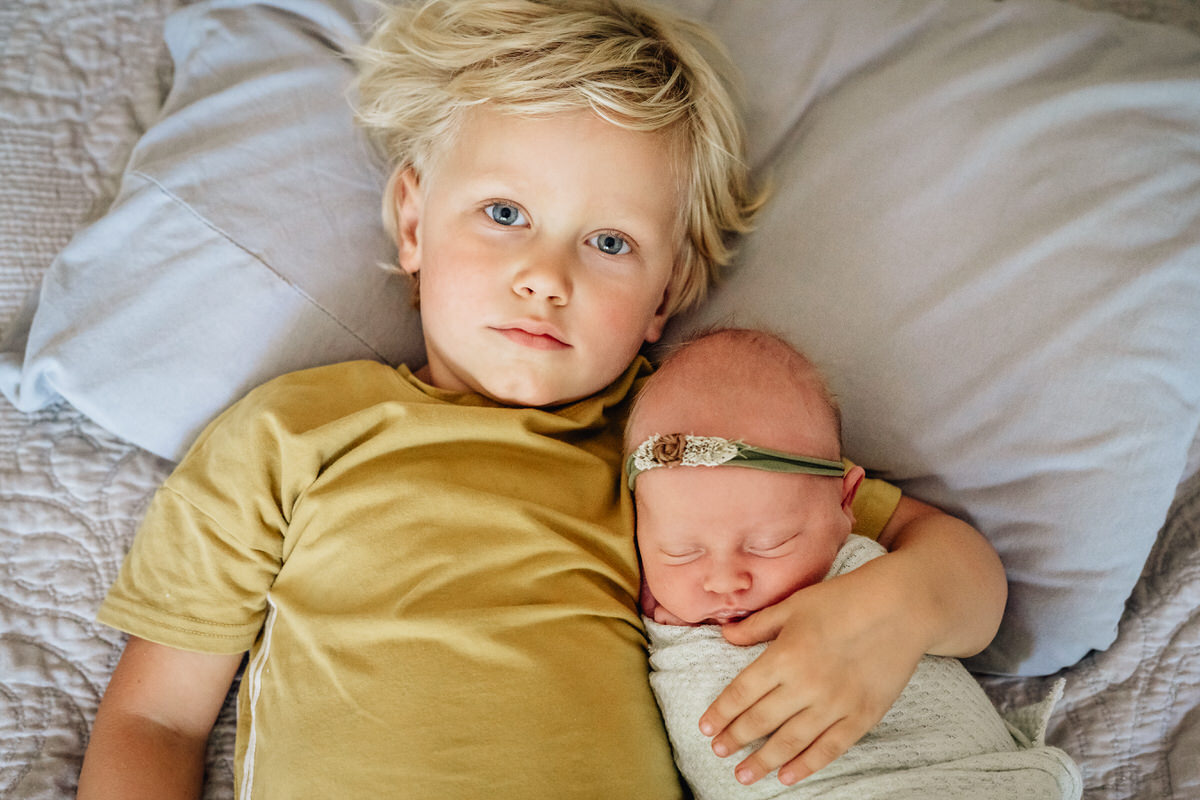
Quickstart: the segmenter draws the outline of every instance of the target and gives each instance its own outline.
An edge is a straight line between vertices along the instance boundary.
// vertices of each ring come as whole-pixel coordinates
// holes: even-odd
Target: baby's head
[[[518,405],[549,405],[594,393],[616,379],[646,341],[656,341],[668,317],[699,302],[720,267],[730,260],[733,237],[746,231],[763,198],[752,189],[744,161],[741,128],[730,94],[710,59],[721,59],[719,46],[703,28],[682,18],[626,0],[430,0],[389,9],[360,57],[358,120],[386,152],[392,173],[384,200],[384,222],[397,240],[401,269],[420,278],[421,311],[434,382],[475,391]],[[551,282],[513,274],[510,290],[534,299],[549,298],[552,307],[501,311],[498,326],[541,338],[524,340],[547,353],[566,343],[579,353],[581,340],[566,341],[555,318],[592,288],[611,306],[629,310],[609,320],[602,353],[581,369],[580,380],[529,390],[497,386],[449,349],[461,349],[450,336],[465,323],[446,317],[447,306],[428,309],[434,290],[431,262],[464,255],[447,246],[467,241],[462,229],[440,231],[425,218],[446,209],[430,207],[467,187],[489,193],[473,200],[488,224],[522,231],[524,251],[515,255],[509,245],[516,238],[479,237],[478,260],[505,259],[516,270],[518,257],[557,270]],[[604,279],[591,288],[573,278],[571,257],[632,254],[646,263],[589,272]],[[476,278],[459,274],[453,280],[459,290]],[[475,314],[456,300],[449,310]],[[547,244],[541,234],[558,236]]]
[[[814,364],[781,339],[760,331],[729,329],[703,335],[670,354],[639,395],[627,429],[627,452],[632,454],[630,474],[636,502],[638,544],[646,585],[659,607],[686,623],[727,622],[766,607],[823,578],[853,527],[851,503],[863,475],[857,466],[844,474],[840,462],[840,419],[837,406]],[[687,449],[675,455],[665,451],[678,441],[660,439],[678,433]],[[721,462],[718,466],[690,465],[696,461]],[[753,462],[758,469],[738,465]]]

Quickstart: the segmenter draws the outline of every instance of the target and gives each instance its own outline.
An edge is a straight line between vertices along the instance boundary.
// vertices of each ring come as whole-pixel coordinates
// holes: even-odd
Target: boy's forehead
[[[595,163],[616,173],[627,172],[632,182],[651,181],[670,185],[680,200],[685,187],[684,151],[674,128],[655,131],[632,130],[605,119],[586,108],[534,114],[482,104],[460,112],[450,135],[437,142],[427,161],[427,171],[436,173],[440,167],[456,161],[469,163],[474,177],[533,178],[538,166],[554,160]],[[631,185],[630,198],[639,196]]]

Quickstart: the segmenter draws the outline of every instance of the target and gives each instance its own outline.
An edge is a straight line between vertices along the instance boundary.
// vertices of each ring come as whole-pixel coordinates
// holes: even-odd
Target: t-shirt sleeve
[[[310,481],[317,468],[296,445],[294,404],[305,392],[287,377],[253,391],[210,424],[153,497],[118,576],[97,613],[100,622],[152,641],[190,651],[234,654],[250,649],[266,617],[269,591],[282,563],[290,504]]]
[[[876,540],[898,506],[902,494],[899,488],[881,479],[865,478],[858,491],[852,505],[855,521],[852,533]]]
[[[251,647],[265,618],[267,590],[277,563],[268,550],[250,545],[244,530],[234,534],[175,490],[164,486],[158,490],[118,575],[96,615],[99,622],[140,637],[184,650],[213,653],[240,653]]]

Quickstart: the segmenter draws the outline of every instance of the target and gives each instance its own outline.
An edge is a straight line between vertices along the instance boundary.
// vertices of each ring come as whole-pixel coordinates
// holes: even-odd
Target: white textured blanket
[[[1061,687],[1046,701],[1004,720],[975,680],[956,659],[925,656],[904,692],[881,722],[839,760],[797,785],[785,787],[771,776],[747,788],[733,778],[733,768],[751,749],[724,760],[715,756],[697,724],[702,713],[729,681],[768,646],[737,647],[723,640],[718,626],[666,626],[645,620],[650,637],[651,684],[660,705],[680,770],[699,800],[726,798],[933,798],[1012,798],[1016,800],[1080,798],[1083,784],[1078,768],[1062,750],[1044,744],[1045,725]],[[883,553],[878,543],[853,535],[840,552],[828,576],[844,573]]]

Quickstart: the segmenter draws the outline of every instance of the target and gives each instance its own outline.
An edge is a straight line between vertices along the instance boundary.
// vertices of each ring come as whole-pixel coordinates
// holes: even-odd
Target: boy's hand
[[[835,760],[881,719],[904,688],[924,653],[965,658],[982,650],[997,632],[1005,604],[1006,588],[1003,568],[994,550],[976,529],[925,504],[904,496],[878,539],[890,552],[850,572],[803,589],[778,604],[723,629],[729,642],[743,646],[775,638],[765,652],[731,682],[701,718],[701,731],[714,736],[714,751],[728,754],[769,733],[769,741],[735,768],[742,783],[754,782],[779,766],[781,782],[792,784]]]
[[[834,761],[876,724],[900,695],[925,651],[925,637],[905,622],[913,616],[900,597],[881,597],[878,581],[863,589],[864,568],[800,590],[786,600],[722,629],[727,641],[743,646],[774,639],[765,652],[731,682],[700,719],[701,732],[713,736],[713,750],[722,757],[761,737],[771,736],[764,745],[735,767],[735,775],[742,784],[752,783],[779,767],[779,781],[789,786]]]

